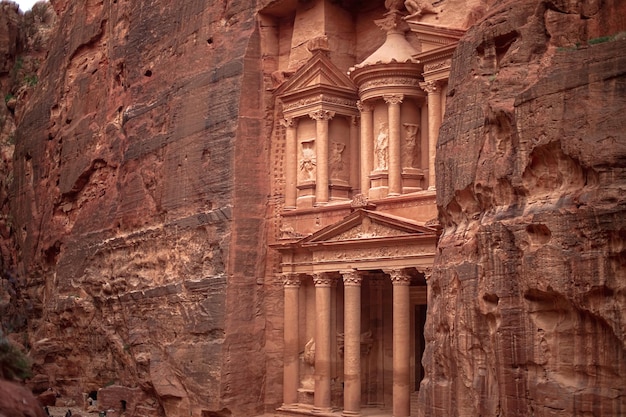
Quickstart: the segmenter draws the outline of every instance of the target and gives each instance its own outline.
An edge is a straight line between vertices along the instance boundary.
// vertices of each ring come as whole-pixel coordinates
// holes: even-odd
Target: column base
[[[344,410],[341,415],[343,416],[341,417],[359,417],[362,415],[360,411],[346,411]]]

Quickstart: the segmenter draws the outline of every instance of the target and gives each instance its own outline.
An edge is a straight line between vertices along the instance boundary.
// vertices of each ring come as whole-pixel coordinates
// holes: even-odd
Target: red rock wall
[[[498,2],[484,20],[470,29],[457,50],[453,64],[447,108],[437,148],[437,184],[440,219],[444,227],[430,287],[427,347],[424,362],[426,373],[419,396],[419,416],[623,416],[626,411],[626,201],[623,191],[626,186],[626,118],[626,3],[617,0],[568,2],[526,0]]]
[[[187,1],[174,5],[160,1],[56,1],[52,2],[59,19],[39,81],[30,98],[18,103],[12,214],[16,225],[21,258],[18,275],[26,281],[33,304],[30,341],[36,375],[30,384],[37,391],[53,386],[66,398],[81,399],[83,394],[111,384],[142,389],[149,399],[137,405],[141,415],[253,415],[262,409],[264,374],[262,296],[259,280],[263,275],[266,182],[269,177],[265,147],[258,139],[264,137],[264,105],[261,101],[262,75],[254,7],[244,1]]]

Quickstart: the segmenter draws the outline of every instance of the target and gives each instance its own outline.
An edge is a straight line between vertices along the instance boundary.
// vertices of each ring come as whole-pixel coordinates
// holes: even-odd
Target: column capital
[[[431,266],[419,271],[422,272],[424,274],[426,281],[429,281],[431,277],[433,272],[433,268]]]
[[[343,270],[345,271],[340,271],[341,276],[342,274],[344,286],[359,286],[360,288],[362,281],[362,276],[360,272],[356,270]]]
[[[308,113],[309,117],[315,120],[328,120],[332,119],[335,115],[335,112],[321,109]]]
[[[296,127],[297,123],[296,119],[291,117],[285,118],[280,119],[280,123],[283,127],[288,128]]]
[[[389,95],[383,95],[383,97],[384,101],[388,104],[396,105],[402,103],[404,96],[403,94],[391,94]]]
[[[359,99],[356,103],[357,109],[358,109],[360,113],[367,112],[372,112],[374,108],[374,106],[370,104],[364,102],[360,100]]]
[[[301,284],[301,282],[299,274],[295,273],[282,273],[281,275],[283,286],[287,288],[287,287],[292,288],[299,288]]]
[[[336,283],[329,273],[325,272],[321,272],[323,273],[314,273],[312,274],[313,280],[315,287],[331,287],[335,285]]]
[[[351,116],[350,118],[350,122],[351,126],[358,126],[358,123],[360,116]]]
[[[440,81],[436,80],[430,80],[432,81],[420,82],[419,84],[420,88],[429,94],[434,94],[439,92],[440,90],[441,85]]]
[[[389,274],[391,279],[392,285],[397,286],[395,285],[404,286],[409,286],[411,281],[410,276],[405,270],[401,269],[394,269],[390,270],[383,271],[388,274]]]

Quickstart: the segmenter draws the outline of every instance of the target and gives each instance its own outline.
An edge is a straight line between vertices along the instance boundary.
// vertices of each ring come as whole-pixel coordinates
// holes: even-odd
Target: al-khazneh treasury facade
[[[283,370],[282,415],[340,413],[349,417],[380,409],[381,415],[408,417],[423,375],[421,360],[424,349],[423,331],[427,308],[428,278],[435,254],[438,235],[435,200],[435,144],[443,114],[451,56],[467,22],[466,1],[384,1],[357,2],[359,9],[328,0],[274,1],[259,15],[265,64],[272,74],[275,109],[271,142],[274,167],[274,206],[275,232],[271,246],[276,256],[276,279],[283,285]]]

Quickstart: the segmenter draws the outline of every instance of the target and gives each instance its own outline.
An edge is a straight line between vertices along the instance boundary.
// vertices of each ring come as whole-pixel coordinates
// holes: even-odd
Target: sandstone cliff
[[[437,148],[437,184],[440,219],[444,228],[431,282],[427,328],[426,377],[420,392],[421,416],[622,416],[626,411],[626,244],[626,172],[626,122],[622,114],[626,106],[626,3],[617,0],[572,2],[527,0],[498,2],[487,17],[468,32],[456,51],[446,112]]]
[[[16,125],[11,214],[19,252],[15,274],[25,297],[31,301],[28,342],[35,364],[31,387],[37,392],[54,385],[63,397],[80,403],[84,394],[109,385],[127,387],[133,399],[133,415],[254,415],[262,407],[264,367],[260,285],[256,282],[263,274],[263,243],[267,170],[265,147],[257,144],[263,134],[262,75],[254,8],[246,1],[187,1],[173,8],[168,2],[84,1],[53,0],[52,5],[58,20],[49,43],[49,52],[28,99],[18,100],[13,111]]]

